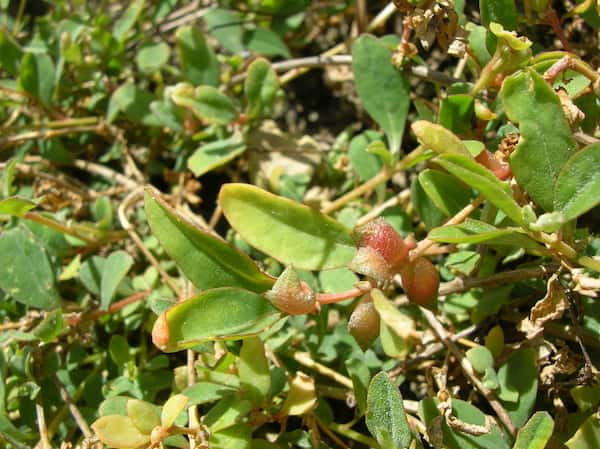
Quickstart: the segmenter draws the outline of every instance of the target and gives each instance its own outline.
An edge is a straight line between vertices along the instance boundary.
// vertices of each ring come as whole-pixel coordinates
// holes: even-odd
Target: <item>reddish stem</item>
[[[551,6],[547,11],[546,16],[547,22],[553,29],[565,50],[572,53],[573,51],[567,39],[561,24],[561,22],[555,10]]]
[[[316,296],[316,301],[321,304],[328,304],[340,302],[346,300],[355,298],[369,292],[371,289],[364,289],[356,288],[348,291],[333,293],[318,293]]]

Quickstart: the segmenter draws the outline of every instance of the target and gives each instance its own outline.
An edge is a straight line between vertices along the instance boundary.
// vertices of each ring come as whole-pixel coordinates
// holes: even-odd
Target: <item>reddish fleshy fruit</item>
[[[498,160],[494,154],[487,150],[483,150],[475,159],[478,163],[482,165],[492,171],[497,178],[501,180],[505,180],[512,176],[512,171],[510,166],[508,163]]]
[[[415,246],[414,243],[406,241],[398,234],[392,226],[385,222],[384,218],[378,218],[357,229],[358,250],[356,255],[348,267],[357,272],[374,279],[379,282],[384,282],[394,276],[407,261],[409,252]]]
[[[362,349],[365,350],[372,345],[372,344],[379,335],[380,331],[380,317],[370,297],[371,296],[365,296],[353,311],[349,319],[347,327],[349,332],[354,338]]]
[[[422,257],[418,257],[404,266],[401,271],[402,286],[407,296],[410,301],[421,305],[425,305],[437,298],[440,280],[439,274],[435,266],[427,259]]]
[[[277,280],[272,289],[264,294],[272,303],[277,308],[282,311],[291,315],[298,315],[316,312],[317,308],[315,293],[305,283],[300,280],[296,271],[291,267],[287,267]]]

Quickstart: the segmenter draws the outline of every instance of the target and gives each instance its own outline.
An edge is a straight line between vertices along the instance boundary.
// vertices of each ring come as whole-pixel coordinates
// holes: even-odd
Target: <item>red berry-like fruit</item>
[[[371,296],[365,296],[353,311],[349,319],[347,327],[349,332],[354,338],[362,349],[365,350],[371,346],[380,333],[380,317],[370,297]]]
[[[407,244],[391,225],[389,225],[383,218],[379,218],[368,223],[357,230],[358,238],[358,251],[356,256],[349,267],[360,273],[381,281],[389,278],[399,271],[402,265],[407,261],[409,251],[413,246]]]
[[[492,171],[497,178],[501,180],[505,180],[512,176],[512,171],[510,165],[506,162],[501,161],[497,159],[495,155],[489,151],[484,149],[475,159],[478,163],[482,165]]]
[[[427,259],[422,257],[418,257],[404,266],[401,271],[402,286],[407,296],[410,301],[422,305],[428,304],[437,297],[440,281],[439,274],[435,266]]]

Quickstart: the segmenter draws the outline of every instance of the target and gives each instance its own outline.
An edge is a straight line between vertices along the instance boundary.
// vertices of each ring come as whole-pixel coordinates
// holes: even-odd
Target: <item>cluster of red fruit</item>
[[[404,291],[411,302],[421,305],[426,305],[437,297],[439,285],[439,273],[433,264],[427,259],[420,256],[413,259],[409,258],[409,251],[415,247],[413,242],[406,241],[395,231],[393,227],[380,218],[369,223],[359,230],[359,248],[356,256],[351,265],[354,270],[379,282],[391,279],[396,274],[400,274]],[[348,330],[363,348],[369,347],[379,334],[380,322],[379,315],[375,308],[370,295],[365,295],[350,316],[348,323]]]

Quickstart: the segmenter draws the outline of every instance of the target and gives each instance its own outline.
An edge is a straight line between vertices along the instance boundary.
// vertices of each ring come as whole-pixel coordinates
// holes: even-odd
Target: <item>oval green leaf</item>
[[[278,77],[268,61],[260,57],[252,63],[248,69],[248,75],[245,81],[244,90],[247,102],[247,107],[246,112],[249,117],[259,117],[270,108],[275,98],[279,85]]]
[[[200,86],[195,89],[189,84],[181,83],[174,87],[171,93],[171,97],[174,103],[182,107],[188,108],[198,117],[210,123],[221,125],[225,125],[231,122],[237,117],[238,113],[232,100],[226,95],[213,86],[206,85]]]
[[[131,418],[127,416],[115,415],[108,415],[100,418],[91,425],[93,430],[100,441],[109,447],[120,449],[136,449],[150,442],[150,435],[142,434],[134,424]]]
[[[452,243],[456,244],[465,243],[477,244],[484,243],[492,245],[506,245],[541,251],[546,249],[527,236],[514,229],[503,228],[501,229],[484,222],[472,219],[468,219],[459,225],[436,227],[429,232],[428,238],[434,241],[444,243]]]
[[[510,162],[514,177],[540,207],[549,212],[554,210],[554,192],[560,170],[576,150],[577,146],[557,95],[541,76],[531,70],[517,73],[507,78],[502,85],[501,96],[507,116],[510,120],[519,124],[521,134],[519,143],[511,156]]]
[[[216,86],[219,84],[220,72],[220,65],[218,60],[212,49],[207,43],[199,28],[195,26],[186,26],[178,29],[176,33],[177,48],[183,76],[191,83],[195,85],[207,85]]]
[[[258,337],[253,337],[244,340],[240,354],[240,358],[238,364],[238,372],[241,386],[253,403],[259,405],[269,393],[271,384],[269,364],[265,354],[265,348],[262,340]]]
[[[239,136],[232,136],[231,138],[220,140],[206,144],[197,149],[194,153],[188,160],[187,164],[189,169],[198,177],[216,168],[223,166],[244,152],[246,148],[245,144]]]
[[[561,212],[567,221],[576,218],[594,207],[600,203],[600,143],[595,143],[584,148],[572,156],[561,169],[556,182],[554,196],[554,205],[556,210]]]
[[[17,196],[6,198],[0,201],[0,214],[4,214],[18,217],[22,217],[29,211],[37,207],[37,204],[30,200],[29,199],[21,198]]]
[[[458,154],[469,157],[471,155],[464,143],[451,131],[440,125],[422,120],[414,122],[410,127],[417,138],[423,145],[439,154],[447,154],[445,153]]]
[[[363,35],[356,40],[352,48],[352,69],[355,77],[357,91],[360,99],[369,114],[384,130],[388,139],[389,147],[392,153],[399,153],[410,101],[409,97],[410,87],[406,76],[392,65],[392,55],[388,48],[371,35]]]
[[[493,173],[479,164],[469,156],[465,156],[457,154],[444,154],[435,159],[440,165],[460,180],[464,182],[480,192],[485,198],[501,210],[511,219],[516,223],[523,226],[526,225],[522,215],[521,209],[512,196],[512,191],[509,185],[498,180]]]
[[[334,268],[345,265],[352,260],[356,252],[355,244],[348,229],[333,219],[297,202],[274,195],[256,187],[244,184],[228,184],[223,186],[219,195],[219,203],[226,217],[232,226],[248,243],[283,263],[304,270],[316,270]]]
[[[154,326],[153,335],[154,342],[162,350],[166,352],[173,352],[192,347],[204,342],[209,341],[232,339],[240,339],[258,334],[272,325],[282,317],[279,311],[272,306],[268,300],[256,293],[237,288],[219,288],[205,291],[199,295],[175,305],[164,314],[160,316]]]
[[[408,448],[413,438],[407,419],[403,404],[402,397],[397,386],[393,384],[388,376],[385,372],[381,372],[374,376],[369,386],[367,400],[366,423],[369,430],[382,447],[395,447],[399,449]]]
[[[155,427],[160,425],[160,416],[156,406],[148,402],[137,399],[129,399],[127,402],[127,414],[135,426],[142,434],[149,435]]]
[[[536,412],[529,420],[522,429],[519,430],[513,449],[544,449],[553,434],[554,424],[552,417],[546,412]]]
[[[145,195],[145,209],[147,218],[153,233],[158,239],[166,251],[175,261],[185,274],[196,287],[202,290],[220,287],[238,287],[260,293],[264,292],[272,287],[274,280],[260,271],[251,259],[225,242],[199,229],[179,216],[176,212],[161,199],[157,191],[147,188]]]
[[[537,358],[537,354],[535,350],[530,348],[526,348],[515,352],[510,356],[506,363],[498,369],[498,378],[500,385],[499,397],[503,405],[516,426],[519,427],[523,426],[529,417],[534,407],[537,395],[538,379]],[[515,392],[518,397],[515,400]]]
[[[471,201],[471,189],[468,188],[453,176],[437,170],[426,169],[419,174],[418,179],[423,189],[436,206],[448,216],[453,216],[465,207]]]

